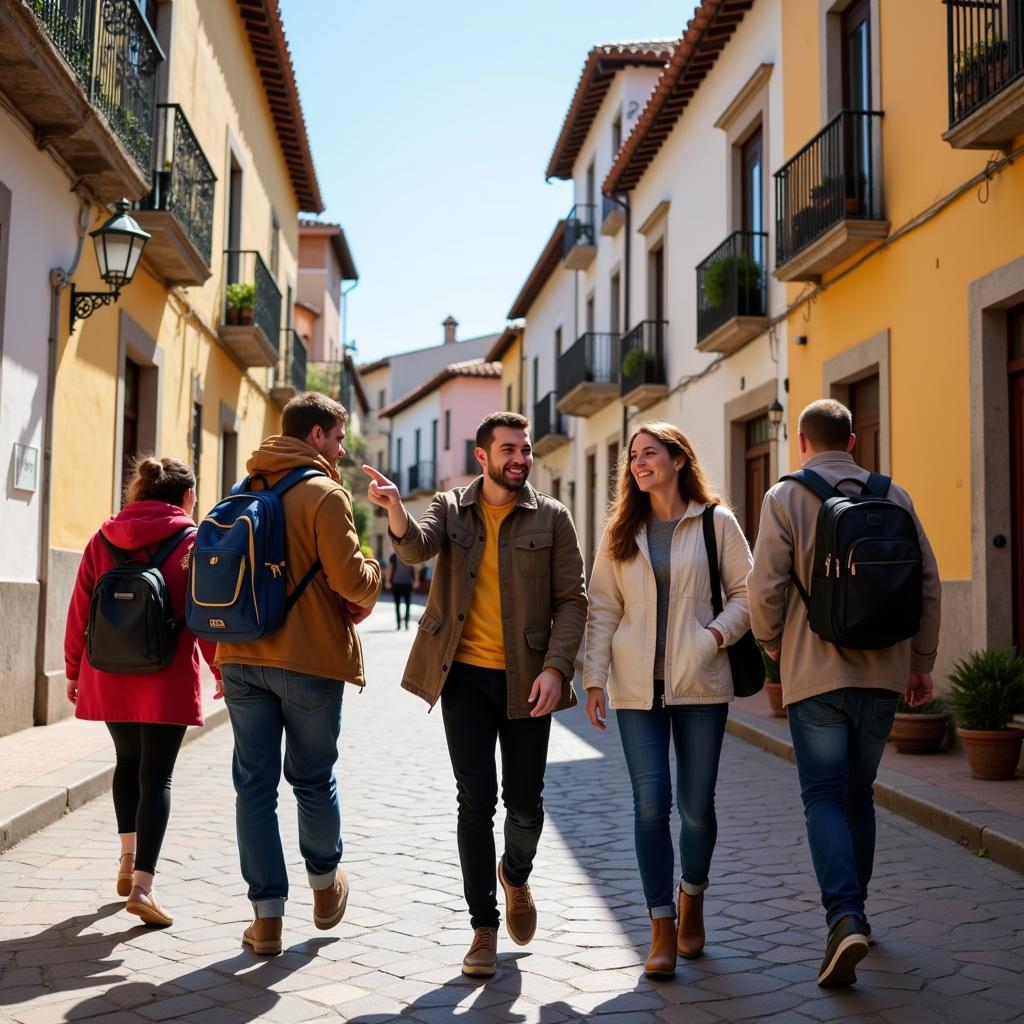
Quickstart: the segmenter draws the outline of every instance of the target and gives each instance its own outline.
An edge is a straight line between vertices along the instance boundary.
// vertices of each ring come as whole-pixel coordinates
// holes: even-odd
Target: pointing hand
[[[370,479],[367,495],[368,500],[373,504],[390,511],[397,511],[401,506],[401,498],[398,486],[373,467],[364,464],[361,469]]]

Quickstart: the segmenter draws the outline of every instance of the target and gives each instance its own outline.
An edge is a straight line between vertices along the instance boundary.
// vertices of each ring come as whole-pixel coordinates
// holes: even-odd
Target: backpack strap
[[[711,596],[713,612],[716,617],[721,614],[722,608],[720,571],[714,521],[715,504],[708,504],[702,514],[702,525],[711,585]]]
[[[891,478],[882,474],[871,472],[865,485],[866,491],[874,497],[879,498],[886,498],[891,484]]]
[[[321,470],[313,467],[300,467],[288,473],[277,482],[271,489],[279,498],[292,487],[298,483],[316,476],[324,476],[328,475]]]
[[[810,490],[823,502],[835,496],[841,492],[827,483],[824,478],[812,470],[805,468],[782,476],[779,481],[790,480],[795,481]]]
[[[320,559],[317,559],[310,568],[286,600],[286,614],[291,609],[301,596],[306,588],[321,569],[322,565]]]
[[[183,528],[175,534],[165,540],[149,559],[149,567],[160,567],[187,537],[194,536],[198,529],[194,526]]]
[[[102,532],[99,535],[111,558],[115,567],[119,567],[128,561],[130,552],[115,546],[107,538]]]

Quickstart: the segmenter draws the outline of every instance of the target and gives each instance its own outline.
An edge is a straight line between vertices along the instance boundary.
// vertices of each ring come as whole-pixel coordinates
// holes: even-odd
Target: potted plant
[[[780,665],[778,661],[769,657],[763,647],[759,646],[765,669],[765,681],[764,688],[768,696],[773,717],[785,718],[787,713],[783,705],[783,700],[780,670]]]
[[[924,754],[935,753],[940,749],[947,734],[949,716],[942,698],[936,698],[916,708],[909,705],[900,697],[890,737],[898,753],[905,754]]]
[[[227,286],[226,293],[227,320],[228,324],[248,324],[252,322],[255,302],[255,284],[233,283]]]
[[[1010,725],[1014,715],[1024,709],[1024,659],[1012,649],[993,649],[974,652],[956,664],[950,678],[952,688],[948,699],[958,726],[957,733],[963,743],[973,777],[980,779],[1008,779],[1013,777],[1020,755],[1024,731]]]
[[[745,252],[739,252],[711,262],[703,271],[703,289],[705,300],[710,307],[719,308],[727,305],[733,291],[736,297],[736,310],[739,315],[753,315],[760,307],[761,281],[761,268],[757,261]]]
[[[964,116],[997,91],[1007,82],[1010,76],[1008,40],[995,36],[957,53],[954,58],[956,68],[953,83],[957,101],[956,105],[957,117]]]
[[[641,376],[646,379],[648,370],[653,371],[656,365],[656,357],[654,353],[638,348],[632,348],[623,356],[621,364],[621,372],[623,377]]]

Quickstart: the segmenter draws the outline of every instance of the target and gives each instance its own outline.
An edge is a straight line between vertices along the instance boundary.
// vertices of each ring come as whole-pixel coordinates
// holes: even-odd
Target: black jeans
[[[118,833],[136,833],[136,847],[135,869],[153,874],[169,820],[171,779],[177,755],[186,730],[185,726],[139,723],[108,723],[107,727],[115,745],[116,761],[112,790]]]
[[[392,590],[396,616],[396,625],[400,627],[402,623],[401,609],[400,606],[403,599],[405,606],[405,626],[409,624],[411,598],[413,586],[411,583],[392,583]]]
[[[506,672],[456,662],[442,690],[441,702],[446,737],[458,792],[458,846],[466,899],[473,927],[497,927],[499,920],[496,897],[496,866],[493,823],[499,789],[495,766],[495,745],[500,743],[502,772],[502,799],[506,810],[504,862],[505,876],[512,885],[524,885],[530,876],[544,821],[542,794],[552,716],[509,720],[507,716]]]

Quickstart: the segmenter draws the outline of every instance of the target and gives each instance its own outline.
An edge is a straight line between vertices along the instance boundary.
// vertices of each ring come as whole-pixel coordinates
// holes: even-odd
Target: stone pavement
[[[869,910],[878,939],[852,992],[824,992],[814,982],[825,933],[810,869],[794,769],[786,762],[727,735],[718,791],[720,834],[707,901],[709,942],[704,958],[681,964],[675,981],[648,982],[640,970],[649,931],[633,855],[629,785],[614,730],[599,736],[578,712],[557,716],[546,792],[547,826],[532,883],[541,913],[537,939],[523,950],[500,935],[498,976],[471,982],[457,970],[468,939],[454,837],[455,803],[440,717],[396,686],[412,633],[394,633],[392,608],[384,606],[362,628],[372,684],[346,695],[340,770],[346,834],[345,864],[353,890],[345,920],[330,932],[315,931],[296,840],[293,799],[282,793],[281,815],[293,884],[282,957],[262,959],[239,947],[240,932],[249,919],[234,848],[229,729],[219,729],[184,750],[175,776],[174,808],[159,875],[161,898],[177,919],[168,931],[146,930],[112,896],[117,844],[109,796],[91,802],[0,855],[0,1020],[31,1024],[78,1020],[133,1024],[173,1019],[205,1024],[329,1020],[375,1024],[386,1021],[549,1022],[607,1019],[639,1024],[649,1021],[836,1021],[896,1024],[1024,1020],[1024,878],[886,811],[879,812],[879,853]]]

